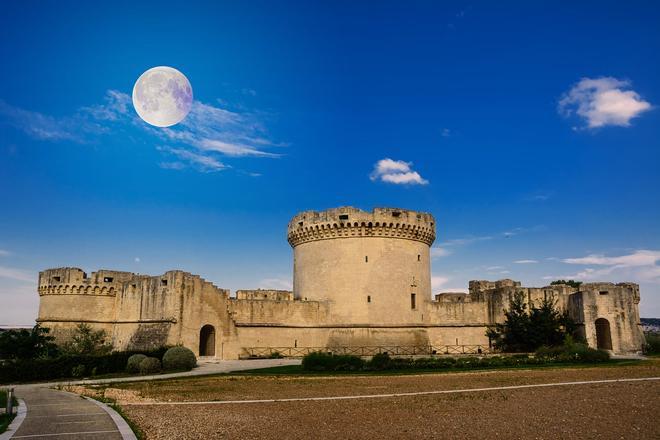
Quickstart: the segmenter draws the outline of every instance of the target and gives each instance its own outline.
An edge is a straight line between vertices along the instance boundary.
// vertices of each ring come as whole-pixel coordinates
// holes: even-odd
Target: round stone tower
[[[435,239],[435,220],[431,214],[393,208],[376,208],[370,213],[351,207],[341,207],[324,211],[306,211],[295,216],[288,225],[288,240],[294,251],[294,294],[296,298],[331,302],[331,321],[338,324],[363,324],[367,325],[418,324],[423,323],[427,305],[431,299],[430,248]]]

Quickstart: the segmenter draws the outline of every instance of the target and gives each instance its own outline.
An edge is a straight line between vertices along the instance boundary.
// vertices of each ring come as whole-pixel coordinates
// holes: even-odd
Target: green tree
[[[10,330],[0,333],[0,359],[30,359],[50,357],[56,356],[58,350],[53,337],[49,335],[49,329],[40,326],[38,323],[31,329]]]
[[[552,347],[561,345],[567,337],[575,334],[577,327],[567,312],[560,312],[556,306],[556,300],[552,297],[545,297],[537,307],[533,303],[528,311],[523,292],[517,292],[510,303],[509,310],[505,310],[505,321],[488,330],[487,335],[491,340],[495,348],[507,352],[532,352],[542,346]]]
[[[527,306],[523,292],[517,291],[510,302],[508,310],[504,310],[505,319],[504,323],[499,323],[493,328],[488,329],[486,334],[492,342],[496,349],[508,352],[524,352],[528,351],[528,334],[530,323],[530,317],[527,311]]]
[[[568,285],[574,288],[579,289],[582,283],[583,282],[572,280],[565,280],[561,279],[559,280],[553,281],[549,284],[552,285]]]
[[[91,326],[84,323],[79,323],[68,341],[63,344],[62,349],[66,354],[83,355],[102,355],[107,354],[112,350],[112,346],[106,342],[106,332],[103,330],[93,330]]]

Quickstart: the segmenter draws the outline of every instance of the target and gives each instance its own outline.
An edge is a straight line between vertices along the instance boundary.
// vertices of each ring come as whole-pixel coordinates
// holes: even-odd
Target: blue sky
[[[348,205],[360,207],[395,206],[434,213],[438,227],[433,262],[434,292],[466,289],[468,280],[510,278],[539,286],[559,277],[612,281],[636,281],[642,285],[641,316],[660,317],[660,114],[656,108],[660,102],[660,6],[653,2],[513,2],[495,6],[490,2],[299,2],[180,3],[23,1],[5,4],[0,22],[0,294],[0,324],[30,324],[37,312],[36,279],[39,269],[75,265],[88,271],[105,268],[156,274],[176,267],[196,273],[227,289],[291,286],[291,251],[286,241],[286,223],[298,211]],[[133,85],[142,72],[159,64],[175,67],[188,76],[194,90],[195,106],[184,122],[168,130],[153,128],[138,119],[129,100]]]

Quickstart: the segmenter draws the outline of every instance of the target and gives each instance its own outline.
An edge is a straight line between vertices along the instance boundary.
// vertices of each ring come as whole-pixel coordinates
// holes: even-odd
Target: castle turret
[[[294,250],[294,294],[296,298],[331,302],[335,322],[349,324],[381,323],[386,324],[408,324],[421,323],[431,297],[430,274],[430,247],[435,239],[435,220],[431,214],[393,208],[376,208],[370,213],[351,207],[341,207],[320,212],[308,211],[296,215],[288,225],[288,240]]]

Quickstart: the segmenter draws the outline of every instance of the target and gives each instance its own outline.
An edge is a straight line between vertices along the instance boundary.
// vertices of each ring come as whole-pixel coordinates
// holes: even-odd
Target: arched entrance
[[[200,331],[199,346],[199,356],[215,356],[215,328],[211,325],[206,324],[202,327]]]
[[[595,321],[596,332],[597,346],[598,349],[608,350],[612,350],[612,343],[611,338],[610,325],[608,320],[604,318],[600,318]]]

